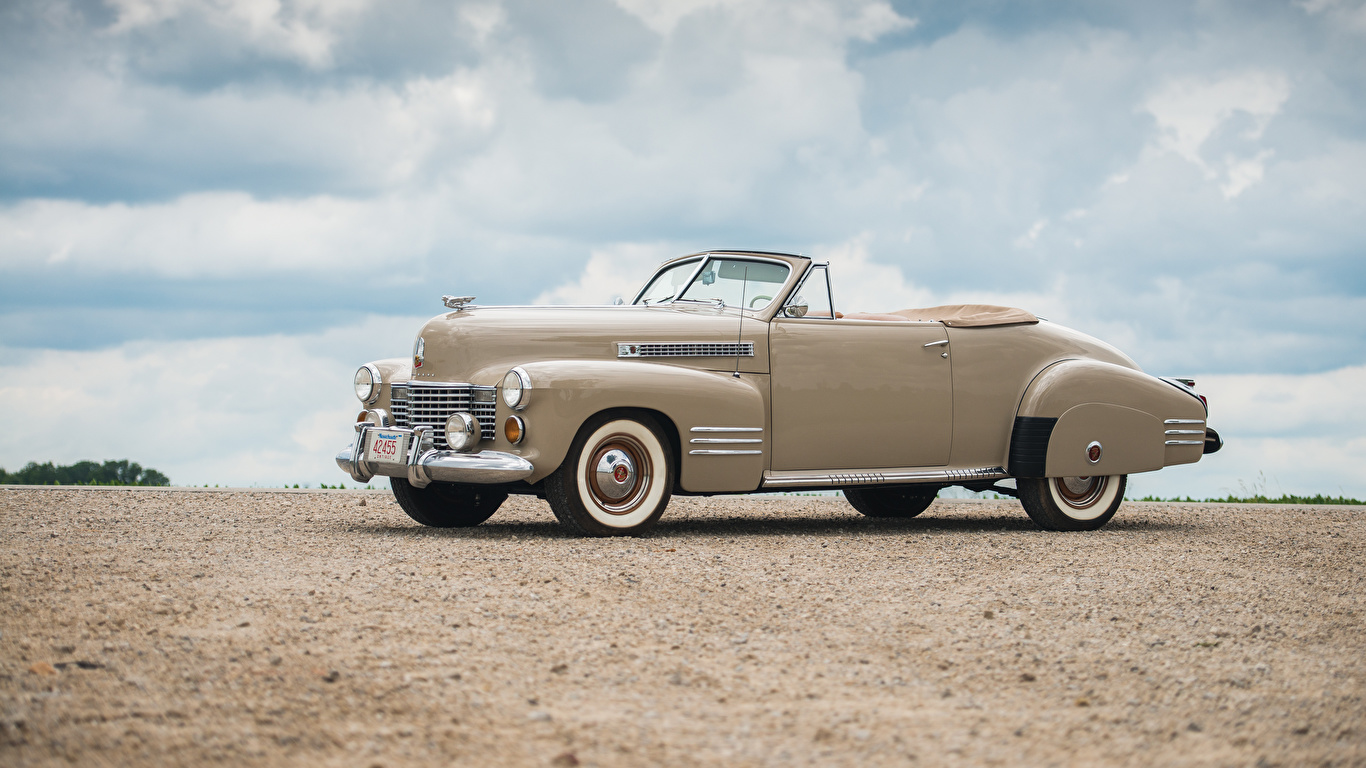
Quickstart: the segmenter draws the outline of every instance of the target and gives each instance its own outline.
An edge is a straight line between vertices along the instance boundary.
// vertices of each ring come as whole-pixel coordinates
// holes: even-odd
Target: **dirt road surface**
[[[0,764],[6,765],[650,765],[1366,765],[1365,508],[1130,503],[1099,533],[1063,534],[1036,531],[1015,502],[939,501],[919,519],[865,520],[837,497],[675,499],[656,533],[640,540],[567,538],[541,501],[514,497],[491,521],[473,530],[419,528],[382,492],[0,489]]]

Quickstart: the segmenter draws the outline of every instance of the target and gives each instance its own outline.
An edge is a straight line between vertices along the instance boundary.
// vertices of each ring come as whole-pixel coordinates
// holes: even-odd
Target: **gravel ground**
[[[644,539],[589,540],[565,537],[542,501],[513,497],[488,524],[468,530],[421,529],[381,492],[0,489],[0,765],[86,764],[571,765],[952,765],[959,764],[1366,765],[1366,638],[1362,631],[1366,508],[1128,503],[1106,529],[1085,535],[1037,532],[1015,502],[941,501],[914,521],[864,520],[840,499],[827,497],[675,499],[656,533]]]

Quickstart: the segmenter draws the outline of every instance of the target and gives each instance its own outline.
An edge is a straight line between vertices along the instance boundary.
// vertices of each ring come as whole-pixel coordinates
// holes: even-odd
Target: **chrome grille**
[[[391,411],[394,421],[394,426],[406,426],[408,422],[408,388],[405,386],[391,386]]]
[[[754,342],[723,342],[719,343],[707,342],[681,342],[675,343],[657,342],[641,343],[617,342],[618,358],[635,357],[649,358],[654,357],[754,357]]]
[[[489,440],[495,436],[496,391],[494,387],[473,387],[469,385],[427,386],[409,384],[405,386],[394,386],[392,390],[391,407],[396,426],[406,428],[426,425],[437,446],[444,447],[444,429],[447,418],[454,413],[463,411],[472,414],[480,424],[482,439]]]
[[[494,439],[496,432],[496,405],[495,398],[489,398],[485,403],[478,399],[480,388],[474,388],[474,393],[476,398],[472,404],[472,415],[480,422],[482,439],[489,440]],[[486,389],[490,394],[494,394],[494,388],[490,387]]]

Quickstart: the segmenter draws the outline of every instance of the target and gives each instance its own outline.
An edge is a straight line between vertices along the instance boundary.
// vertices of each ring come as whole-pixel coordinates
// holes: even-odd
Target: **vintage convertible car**
[[[357,417],[355,441],[335,460],[358,483],[388,475],[396,500],[416,522],[436,527],[474,526],[489,518],[510,493],[544,497],[559,520],[574,532],[598,536],[642,534],[657,522],[673,494],[702,495],[840,488],[855,510],[873,517],[910,517],[923,512],[946,485],[1016,495],[1035,524],[1050,530],[1093,530],[1107,523],[1123,500],[1127,475],[1197,461],[1223,444],[1207,423],[1207,404],[1189,379],[1152,377],[1110,345],[1017,309],[980,305],[945,306],[877,314],[835,311],[828,266],[794,254],[710,250],[664,262],[628,305],[475,307],[472,297],[442,297],[449,312],[429,320],[416,337],[412,358],[375,361],[359,368],[353,384],[364,408]]]

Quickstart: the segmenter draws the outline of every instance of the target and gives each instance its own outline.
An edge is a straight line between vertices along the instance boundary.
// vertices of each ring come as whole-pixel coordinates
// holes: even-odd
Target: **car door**
[[[780,314],[770,326],[771,401],[773,437],[772,469],[776,471],[944,466],[949,460],[952,432],[952,405],[951,352],[945,327],[941,323],[864,321],[818,317],[791,318]]]

